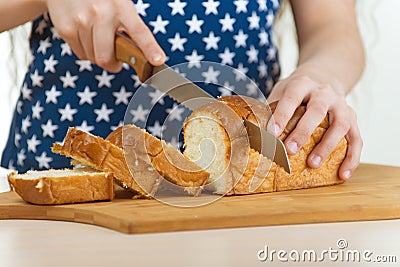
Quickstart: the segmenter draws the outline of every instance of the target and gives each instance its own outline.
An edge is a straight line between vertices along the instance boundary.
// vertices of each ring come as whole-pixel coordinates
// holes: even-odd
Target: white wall
[[[364,76],[348,98],[350,103],[357,110],[360,126],[364,141],[364,147],[362,155],[362,162],[386,164],[400,166],[400,62],[400,18],[399,14],[400,6],[400,0],[358,0],[357,5],[360,27],[367,51],[367,66]],[[0,84],[2,92],[0,99],[0,143],[0,150],[2,150],[8,131],[8,127],[11,117],[11,112],[15,102],[16,89],[10,91],[11,85],[10,76],[7,70],[8,66],[8,58],[9,44],[7,36],[0,34]],[[283,75],[287,75],[293,68],[297,55],[293,34],[286,30],[286,34],[282,36],[283,46],[281,56],[283,63]],[[20,40],[17,52],[21,53],[25,49]],[[290,18],[284,17],[284,22],[290,24]],[[21,62],[19,66],[23,69],[25,65]]]

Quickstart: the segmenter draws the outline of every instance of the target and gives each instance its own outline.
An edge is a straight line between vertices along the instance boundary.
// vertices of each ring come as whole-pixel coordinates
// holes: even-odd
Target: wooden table
[[[9,267],[18,266],[129,266],[282,266],[283,262],[276,258],[272,261],[261,262],[257,257],[258,252],[268,246],[269,251],[274,250],[296,251],[301,252],[312,250],[320,254],[323,250],[334,249],[339,250],[337,243],[339,239],[344,239],[348,246],[342,250],[372,251],[372,257],[380,255],[385,256],[395,256],[398,263],[391,263],[383,264],[362,262],[356,265],[352,262],[332,261],[327,258],[317,266],[400,266],[400,220],[385,220],[354,222],[303,224],[279,226],[252,227],[212,230],[186,231],[165,233],[129,235],[101,227],[77,223],[37,220],[0,220],[0,265]],[[288,262],[283,266],[308,266],[313,265],[308,261],[303,262]]]

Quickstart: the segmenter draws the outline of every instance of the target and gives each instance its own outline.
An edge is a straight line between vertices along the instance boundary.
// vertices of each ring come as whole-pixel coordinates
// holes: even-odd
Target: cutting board
[[[349,182],[339,185],[310,189],[252,195],[224,197],[210,204],[198,207],[187,208],[175,207],[164,204],[156,200],[122,198],[109,202],[102,202],[53,206],[43,206],[27,204],[14,192],[0,194],[0,219],[35,219],[58,220],[85,223],[106,227],[125,233],[143,233],[242,227],[312,223],[391,219],[400,218],[400,168],[376,165],[362,164]]]

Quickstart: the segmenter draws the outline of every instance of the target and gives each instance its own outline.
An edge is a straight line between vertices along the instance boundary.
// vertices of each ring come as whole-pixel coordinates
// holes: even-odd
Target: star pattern
[[[141,83],[135,71],[125,63],[120,73],[110,73],[87,60],[78,58],[70,47],[62,38],[53,24],[47,12],[33,21],[30,41],[31,61],[21,88],[15,111],[15,117],[10,128],[9,140],[3,153],[1,165],[19,170],[58,168],[68,167],[70,163],[68,159],[50,152],[53,142],[62,142],[69,127],[74,127],[104,137],[123,123],[133,123],[144,128],[153,135],[161,137],[178,149],[182,148],[182,139],[168,134],[181,128],[183,121],[189,113],[187,109],[151,86]],[[271,91],[280,74],[280,68],[278,62],[278,52],[272,41],[271,29],[280,5],[280,0],[235,0],[231,1],[211,0],[190,1],[186,0],[133,0],[137,12],[167,55],[167,64],[188,79],[199,82],[199,86],[215,97],[236,94],[244,94],[261,99]],[[221,65],[211,65],[206,62],[213,62]],[[182,66],[177,64],[187,63]]]

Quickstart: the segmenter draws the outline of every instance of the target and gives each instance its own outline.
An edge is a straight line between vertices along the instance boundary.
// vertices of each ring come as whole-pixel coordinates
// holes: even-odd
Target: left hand
[[[348,144],[347,154],[339,170],[339,178],[347,180],[359,165],[362,146],[362,141],[359,129],[357,125],[357,120],[355,111],[347,104],[346,100],[345,93],[334,88],[329,84],[322,83],[311,77],[294,73],[289,77],[277,83],[268,98],[268,102],[279,101],[274,114],[274,120],[270,120],[267,128],[269,132],[279,136],[296,110],[302,103],[306,104],[306,112],[300,120],[295,128],[285,140],[285,145],[289,154],[296,154],[309,138],[328,113],[329,117],[330,126],[323,137],[321,141],[313,150],[310,154],[307,160],[308,165],[313,168],[319,168],[327,158],[333,151],[342,138],[346,137]]]

